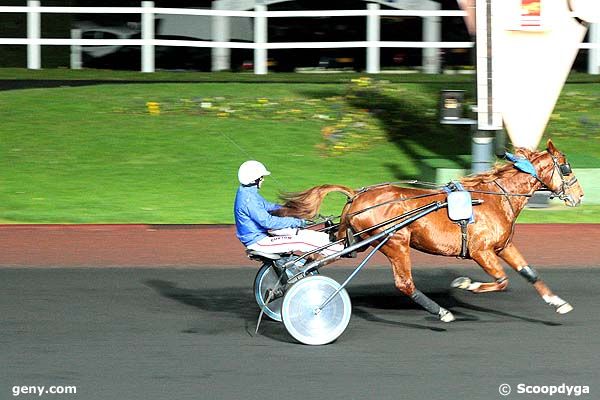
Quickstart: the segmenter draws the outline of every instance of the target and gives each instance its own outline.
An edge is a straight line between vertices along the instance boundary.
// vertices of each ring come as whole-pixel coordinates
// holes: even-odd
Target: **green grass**
[[[596,223],[600,222],[600,205],[596,204],[586,204],[576,207],[568,207],[557,200],[552,203],[551,208],[535,209],[525,209],[518,218],[518,223]]]
[[[232,223],[231,207],[237,184],[236,175],[239,164],[250,157],[262,160],[274,174],[267,180],[263,191],[267,198],[274,200],[279,192],[301,190],[321,183],[337,183],[354,187],[420,176],[426,158],[444,158],[465,164],[463,153],[469,153],[469,132],[462,128],[441,127],[435,113],[440,89],[466,87],[461,81],[418,78],[410,82],[391,82],[371,91],[365,91],[349,80],[361,76],[353,73],[349,78],[305,78],[318,82],[290,84],[292,77],[277,76],[283,83],[259,81],[254,75],[241,75],[249,82],[227,83],[173,83],[108,85],[72,88],[40,89],[0,92],[0,169],[0,221],[31,223]],[[600,167],[600,149],[594,128],[598,120],[591,110],[598,107],[597,84],[568,84],[566,88],[548,130],[559,147],[571,155],[574,167]],[[600,206],[584,206],[576,210],[558,211],[525,211],[519,222],[587,222],[600,220]],[[338,214],[344,202],[343,196],[334,194],[326,201],[323,213]],[[34,71],[30,76],[61,80],[66,71]],[[147,105],[149,101],[160,102],[161,115],[149,115]],[[235,80],[232,74],[212,75],[213,81]],[[101,74],[129,81],[130,74]],[[162,74],[159,78],[170,80],[187,74]],[[326,134],[328,127],[339,134],[336,140]],[[80,79],[95,79],[86,71],[81,71]],[[12,74],[11,70],[0,70],[0,77]],[[317,118],[317,113],[330,115],[332,119]],[[211,102],[212,109],[204,109],[200,104]],[[145,79],[150,75],[138,73],[132,76]],[[192,74],[208,80],[211,74]]]

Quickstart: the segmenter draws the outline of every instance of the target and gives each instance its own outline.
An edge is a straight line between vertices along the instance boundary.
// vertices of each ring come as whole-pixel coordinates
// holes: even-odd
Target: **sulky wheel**
[[[264,263],[256,275],[254,283],[254,292],[256,301],[261,309],[265,306],[265,303],[269,295],[268,291],[281,288],[279,281],[280,278],[277,273],[274,266],[270,263]],[[264,312],[268,317],[276,321],[282,321],[281,314],[282,297],[280,296],[271,300],[265,307]]]
[[[349,322],[351,314],[351,305],[350,298],[344,288],[325,306],[319,310],[320,306],[334,293],[341,287],[334,279],[317,275],[304,278],[293,285],[286,291],[281,307],[281,315],[284,324],[289,333],[299,342],[310,345],[321,345],[329,343],[337,339],[345,330]]]

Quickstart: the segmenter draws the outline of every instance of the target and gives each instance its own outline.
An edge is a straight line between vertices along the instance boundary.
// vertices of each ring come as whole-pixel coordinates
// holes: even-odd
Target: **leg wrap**
[[[529,266],[525,266],[518,271],[520,275],[524,277],[528,282],[532,284],[536,282],[540,279],[539,276],[538,272],[536,270]]]
[[[425,295],[418,289],[410,296],[413,301],[421,306],[426,310],[432,314],[439,315],[440,311],[440,306]]]

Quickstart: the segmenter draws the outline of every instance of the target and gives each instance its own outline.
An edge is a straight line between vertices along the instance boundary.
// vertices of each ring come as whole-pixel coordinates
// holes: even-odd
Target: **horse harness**
[[[471,208],[470,217],[468,218],[461,218],[456,220],[450,217],[450,208],[449,210],[449,217],[452,221],[460,226],[461,234],[461,251],[458,257],[464,259],[469,258],[468,249],[468,232],[467,228],[469,224],[474,222],[474,217]],[[463,192],[468,193],[459,182],[455,181],[451,181],[444,187],[444,191],[448,192],[448,207],[451,207],[450,200],[450,193],[457,192]],[[470,203],[471,202],[470,193],[468,197]]]
[[[566,194],[566,191],[576,184],[578,181],[575,175],[571,179],[567,180],[565,176],[572,174],[572,170],[570,164],[566,162],[562,164],[559,163],[557,157],[551,154],[554,165],[552,177],[557,170],[559,174],[561,179],[561,185],[560,190],[556,191],[552,191],[551,198],[557,197],[561,200],[566,201],[564,200],[574,201],[571,195]]]
[[[542,189],[546,189],[551,192],[550,198],[558,197],[561,200],[573,200],[571,195],[567,195],[566,191],[578,182],[576,175],[567,181],[566,175],[570,175],[573,172],[569,163],[567,162],[563,163],[559,163],[558,158],[552,154],[548,152],[553,162],[552,174],[550,178],[551,181],[557,171],[561,179],[561,185],[559,190],[551,190],[546,183],[540,179],[532,163],[527,159],[520,157],[516,157],[510,153],[506,153],[506,158],[515,163],[514,164],[515,168],[530,175],[542,184]],[[561,156],[565,156],[561,152]]]
[[[399,199],[390,200],[370,206],[346,215],[347,221],[346,246],[352,245],[355,241],[354,236],[355,232],[350,222],[350,218],[373,209],[389,204],[401,202],[418,198],[433,196],[445,193],[460,192],[500,195],[506,198],[513,214],[517,214],[509,197],[515,196],[524,197],[531,197],[532,193],[510,193],[494,179],[493,183],[502,191],[498,192],[473,190],[465,190],[460,183],[456,181],[452,181],[443,186],[427,182],[421,182],[417,180],[408,180],[410,181],[389,182],[363,187],[356,192],[354,196],[348,198],[347,204],[352,203],[357,196],[372,189],[383,186],[401,183],[406,184],[414,184],[435,187],[441,190],[430,193]],[[551,198],[557,197],[562,200],[572,200],[571,195],[567,195],[566,191],[577,183],[577,178],[574,176],[567,181],[566,176],[572,174],[571,165],[567,162],[561,164],[554,155],[550,154],[554,164],[551,180],[557,170],[560,175],[562,183],[560,189],[561,190],[551,191]],[[461,232],[461,250],[458,258],[470,258],[468,251],[468,224],[473,223],[474,219],[471,214],[470,218],[463,218],[456,220],[451,220],[460,226]],[[544,182],[539,177],[533,166],[529,160],[512,156],[509,152],[507,158],[515,163],[514,166],[521,171],[529,174],[541,183],[543,188],[550,190]],[[511,225],[511,233],[504,246],[509,244],[514,234],[516,218]],[[519,164],[519,162],[523,162],[527,165]]]
[[[347,200],[347,204],[352,203],[357,196],[372,189],[387,185],[391,185],[397,183],[422,184],[429,186],[434,186],[443,190],[436,191],[436,192],[413,196],[407,198],[397,199],[387,201],[373,205],[346,215],[348,222],[346,232],[346,246],[352,245],[354,241],[355,232],[349,220],[353,217],[357,215],[382,206],[414,199],[428,197],[443,194],[449,194],[453,192],[463,192],[467,193],[472,191],[465,190],[459,182],[453,181],[444,186],[440,186],[435,184],[410,180],[412,181],[394,182],[390,182],[364,187],[359,190],[355,195]],[[458,219],[452,221],[460,226],[461,232],[461,251],[458,257],[463,258],[469,258],[468,251],[468,236],[467,225],[474,222],[472,213],[469,217]]]

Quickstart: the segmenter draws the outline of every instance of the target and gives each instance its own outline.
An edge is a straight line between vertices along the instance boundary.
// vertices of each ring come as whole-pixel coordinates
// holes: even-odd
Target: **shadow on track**
[[[162,296],[216,315],[212,324],[195,326],[182,331],[186,333],[205,334],[217,334],[234,329],[235,322],[227,321],[226,313],[238,320],[243,320],[247,335],[254,336],[259,310],[255,302],[253,292],[250,288],[233,287],[193,289],[179,287],[177,283],[163,280],[148,280],[143,283],[153,289]],[[353,308],[353,315],[366,321],[412,329],[428,330],[436,332],[446,332],[452,325],[441,324],[435,317],[429,315],[408,298],[400,294],[392,284],[375,284],[352,285],[348,288]],[[460,275],[450,270],[443,271],[420,271],[415,277],[421,290],[440,305],[452,311],[457,318],[455,322],[502,322],[509,319],[550,326],[560,326],[560,323],[527,317],[474,304],[461,299],[461,295],[477,296],[455,290],[448,287],[453,278]],[[261,324],[259,334],[281,342],[294,342],[282,325],[265,317]],[[399,311],[398,316],[402,317],[402,311],[417,310],[423,313],[423,323],[403,322],[386,318],[386,311]],[[502,318],[496,321],[481,321],[483,314]],[[481,299],[499,294],[483,294]],[[414,320],[414,313],[409,317]]]
[[[541,324],[548,326],[562,326],[562,324],[560,323],[538,319],[535,318],[525,317],[510,313],[491,309],[466,303],[457,299],[456,307],[464,308],[470,310],[494,315],[504,317],[506,317],[532,323]],[[460,312],[455,312],[456,315],[464,315],[468,318],[476,318]],[[462,317],[458,317],[457,320],[467,320]]]
[[[387,310],[420,310],[422,309],[408,298],[399,294],[392,285],[371,285],[355,287],[350,293],[352,301],[354,314],[366,320],[381,323],[435,331],[446,331],[447,329],[433,326],[412,324],[388,320],[367,311],[366,309]],[[482,298],[498,295],[493,293],[477,295],[463,292],[459,290],[448,288],[444,290],[432,289],[424,291],[429,297],[441,306],[452,311],[455,316],[457,322],[477,322],[482,320],[479,316],[459,310],[462,309],[495,316],[551,326],[561,326],[562,324],[556,322],[527,317],[504,311],[498,310],[469,303],[459,298],[461,294],[472,296],[478,296]],[[437,322],[437,318],[426,315],[426,319]]]
[[[215,289],[190,289],[178,287],[176,283],[162,280],[147,280],[143,284],[155,290],[162,296],[199,309],[209,313],[222,314],[231,314],[237,319],[244,321],[245,330],[250,336],[254,336],[258,316],[260,311],[255,301],[252,290],[238,287],[230,287]],[[260,330],[260,334],[281,342],[295,343],[279,323],[263,317]],[[207,334],[220,334],[225,330],[233,329],[230,322],[225,321],[221,318],[210,326],[195,326],[182,331],[186,333]],[[216,325],[225,325],[222,329]]]

